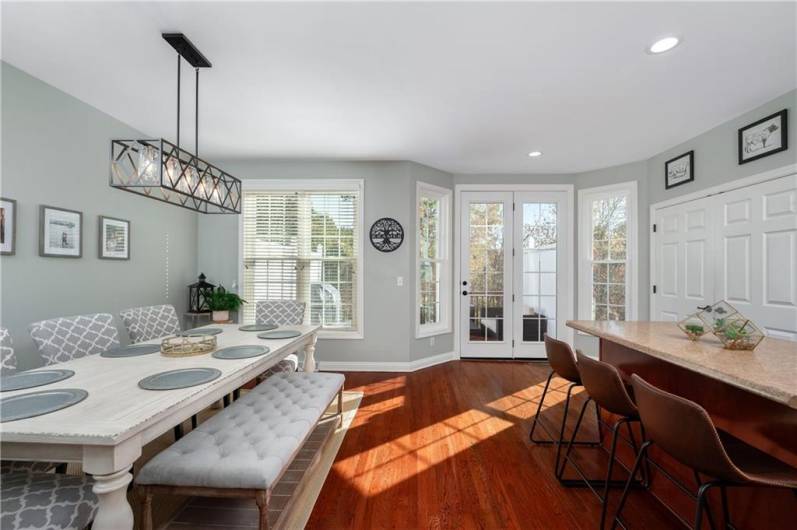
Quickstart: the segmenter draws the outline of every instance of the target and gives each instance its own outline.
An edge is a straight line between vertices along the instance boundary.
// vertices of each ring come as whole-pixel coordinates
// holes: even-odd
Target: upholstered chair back
[[[175,308],[171,305],[159,305],[133,308],[120,312],[121,319],[128,333],[131,343],[137,343],[176,334],[181,331],[179,320]]]
[[[17,361],[13,346],[12,339],[9,332],[6,328],[0,328],[0,375],[7,375],[17,371]]]
[[[113,315],[106,313],[92,314],[58,318],[37,322],[30,325],[30,336],[47,365],[63,362],[89,355],[97,354],[112,348],[119,346],[118,332],[113,322]]]
[[[305,303],[300,302],[293,300],[269,300],[267,301],[258,301],[256,304],[256,312],[255,319],[257,324],[294,325],[299,325],[303,323],[305,308]]]

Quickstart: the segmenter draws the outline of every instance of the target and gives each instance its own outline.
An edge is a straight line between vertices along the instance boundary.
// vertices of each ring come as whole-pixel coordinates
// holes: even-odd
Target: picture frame
[[[83,246],[82,221],[82,212],[45,205],[40,205],[39,224],[39,256],[44,257],[75,258],[81,258]]]
[[[690,182],[694,181],[694,151],[691,150],[665,162],[665,189],[669,189]]]
[[[17,203],[14,199],[0,197],[0,255],[14,255],[16,248]]]
[[[98,218],[98,258],[109,260],[130,260],[130,221],[101,215]]]
[[[738,161],[739,165],[763,158],[788,149],[788,109],[784,109],[739,129],[738,130]]]

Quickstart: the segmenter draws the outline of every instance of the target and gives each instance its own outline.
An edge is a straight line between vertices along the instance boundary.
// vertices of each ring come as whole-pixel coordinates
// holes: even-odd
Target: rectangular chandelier
[[[228,173],[164,139],[144,139],[124,140],[116,139],[111,141],[111,163],[110,186],[207,214],[241,214],[241,181]]]

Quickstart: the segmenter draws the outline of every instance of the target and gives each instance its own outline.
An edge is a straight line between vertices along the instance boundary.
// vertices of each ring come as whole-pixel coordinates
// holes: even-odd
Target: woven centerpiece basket
[[[176,336],[164,338],[161,344],[161,354],[168,357],[187,357],[201,355],[213,352],[217,347],[217,341],[215,336],[209,335],[201,335],[197,336]]]

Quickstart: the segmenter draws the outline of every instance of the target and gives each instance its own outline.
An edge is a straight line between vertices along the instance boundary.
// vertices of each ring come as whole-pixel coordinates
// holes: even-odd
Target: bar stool
[[[600,521],[600,529],[604,529],[610,486],[621,487],[625,485],[625,480],[611,480],[615,462],[628,471],[622,463],[616,460],[616,451],[620,428],[624,425],[627,427],[629,437],[628,442],[636,455],[638,451],[638,446],[630,423],[641,423],[636,406],[628,392],[619,373],[615,367],[607,363],[592,359],[577,351],[577,366],[583,385],[589,396],[581,408],[575,427],[563,459],[561,469],[557,470],[557,477],[562,483],[565,469],[568,463],[572,465],[583,481],[598,498],[602,506]],[[594,401],[596,406],[620,417],[612,427],[612,432],[606,477],[602,480],[589,479],[576,463],[569,458],[584,415],[590,401]],[[642,477],[641,486],[646,487],[648,474],[645,466],[641,471]],[[595,488],[596,486],[603,489],[602,496]],[[644,428],[641,433],[644,439]]]
[[[723,440],[706,411],[696,403],[656,388],[634,373],[632,382],[640,417],[645,429],[647,440],[643,443],[619,503],[614,521],[618,522],[630,488],[630,481],[637,471],[650,446],[654,444],[678,461],[692,469],[699,483],[696,499],[695,530],[700,530],[704,511],[708,512],[709,522],[713,523],[707,503],[707,494],[711,488],[720,488],[724,528],[732,528],[726,492],[726,487],[773,487],[797,490],[797,470],[739,441],[732,443]],[[700,473],[714,478],[705,482],[700,482]]]
[[[530,441],[539,445],[549,445],[553,444],[557,446],[554,471],[556,473],[560,466],[561,448],[564,441],[564,435],[572,392],[575,387],[582,386],[581,378],[576,365],[575,355],[567,343],[553,338],[546,334],[544,338],[547,358],[551,368],[535,414],[529,436]],[[539,418],[541,409],[554,374],[570,382],[567,390],[562,421],[559,432],[558,440],[554,436],[549,429]],[[598,425],[598,440],[593,442],[589,441],[573,441],[573,445],[594,447],[601,445],[602,431],[599,409],[596,402],[595,408]],[[552,440],[540,440],[534,438],[534,432],[538,423]]]

